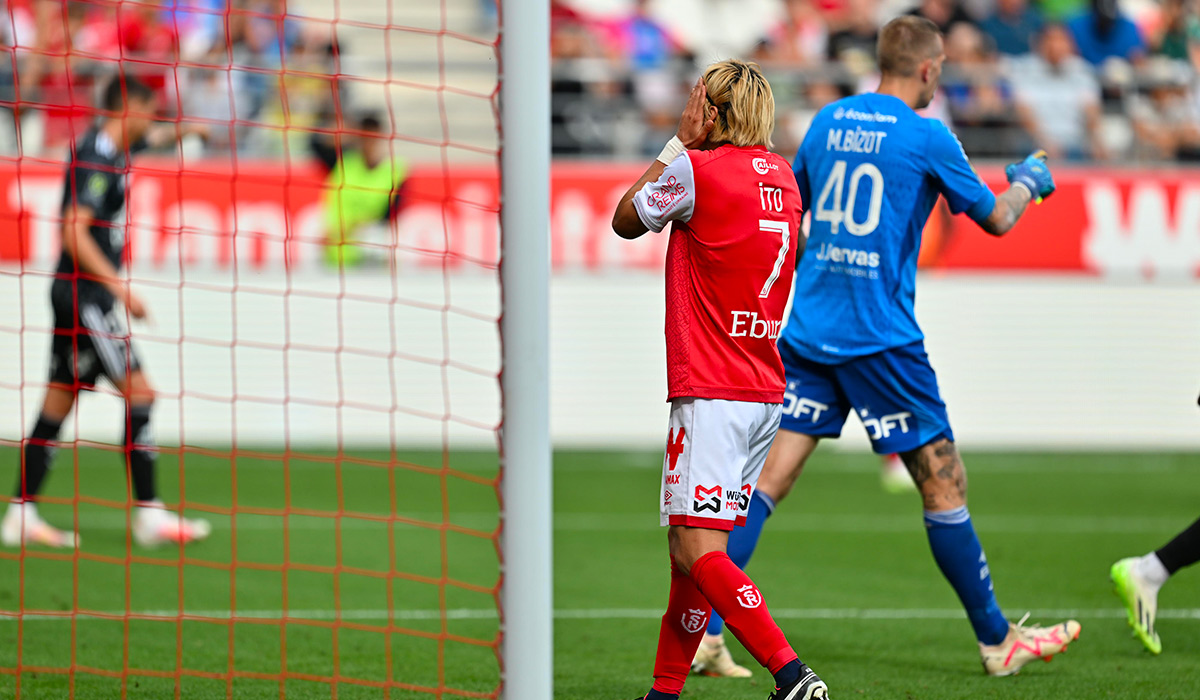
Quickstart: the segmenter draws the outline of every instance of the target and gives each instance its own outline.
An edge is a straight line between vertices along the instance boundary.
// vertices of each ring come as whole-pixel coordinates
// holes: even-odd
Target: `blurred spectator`
[[[784,15],[782,21],[769,29],[757,52],[757,59],[765,63],[775,63],[796,67],[810,67],[818,65],[824,60],[829,40],[827,25],[812,0],[784,0]]]
[[[592,31],[583,22],[562,19],[551,24],[551,131],[552,153],[559,155],[581,155],[610,153],[615,144],[612,128],[622,108],[611,99],[619,96],[622,90],[614,81],[613,66],[602,59]]]
[[[663,69],[680,50],[680,46],[666,27],[650,16],[648,12],[649,0],[636,0],[634,10],[628,15],[603,26],[607,49],[612,57],[628,63],[635,71]]]
[[[1132,98],[1129,110],[1141,156],[1193,162],[1200,161],[1200,111],[1190,87],[1193,77],[1188,63],[1162,58],[1151,60],[1142,74],[1144,93]]]
[[[1043,17],[1047,21],[1063,22],[1077,15],[1088,7],[1089,0],[1041,0],[1038,4]]]
[[[1176,60],[1191,61],[1190,47],[1200,41],[1200,21],[1197,17],[1193,5],[1194,0],[1163,0],[1162,11],[1158,31],[1151,41],[1154,54]]]
[[[284,3],[274,0],[231,0],[228,17],[226,43],[227,61],[231,68],[230,78],[236,102],[235,110],[241,119],[256,121],[271,95],[275,95],[279,89],[277,76],[270,74],[279,69],[299,32],[293,20],[286,19]],[[246,139],[249,144],[262,140],[260,132],[246,133]]]
[[[1098,66],[1110,59],[1114,58],[1136,63],[1146,54],[1146,45],[1136,24],[1119,10],[1118,0],[1092,0],[1090,9],[1070,20],[1068,25],[1073,36],[1079,54],[1089,63]]]
[[[778,111],[780,123],[776,133],[777,151],[790,157],[798,147],[817,113],[825,106],[839,99],[850,96],[851,92],[845,88],[845,81],[817,79],[807,82],[801,103],[797,108],[789,109],[785,106]]]
[[[224,13],[226,6],[226,0],[171,0],[169,7],[165,11],[168,16],[168,22],[177,30],[180,57],[186,60],[200,59],[208,54],[216,46],[224,46],[224,41],[218,41],[224,33]]]
[[[278,78],[272,77],[272,83],[278,86],[277,90],[269,92],[263,106],[259,122],[280,128],[265,130],[259,136],[267,140],[263,145],[268,152],[286,154],[301,151],[304,136],[316,123],[318,114],[328,105],[346,105],[345,96],[339,93],[340,82],[335,78],[337,51],[336,45],[330,42],[329,30],[318,25],[310,25],[291,45]]]
[[[561,0],[550,0],[550,13],[551,33],[552,35],[561,28],[568,26],[582,26],[586,19],[577,11]]]
[[[478,27],[480,33],[487,35],[491,35],[495,33],[498,26],[498,11],[497,0],[479,0],[480,15],[480,19]]]
[[[214,46],[207,56],[198,58],[199,62],[211,64],[212,68],[198,66],[181,68],[179,72],[181,84],[180,99],[183,118],[201,121],[210,125],[208,145],[211,150],[226,151],[241,142],[242,128],[235,123],[246,116],[237,114],[237,105],[247,103],[247,98],[237,98],[238,83],[230,79],[230,73],[225,69],[228,64],[224,45]]]
[[[948,34],[954,25],[960,23],[974,24],[974,20],[964,9],[958,0],[921,0],[920,4],[909,12],[909,14],[923,17],[933,22],[944,34]]]
[[[0,2],[0,35],[3,35],[6,47],[29,47],[34,45],[37,28],[32,5],[32,0],[9,0]]]
[[[286,0],[243,0],[246,23],[243,41],[266,62],[268,66],[276,68],[282,65],[288,53],[301,42],[300,24],[287,13]]]
[[[158,0],[142,0],[137,3],[120,3],[117,7],[116,43],[125,62],[126,70],[132,69],[141,81],[154,91],[160,107],[167,107],[169,111],[175,112],[175,105],[167,103],[167,79],[172,65],[178,62],[176,37],[173,26],[165,22]]]
[[[14,49],[18,44],[16,37],[15,21],[4,21],[0,21],[0,94],[0,153],[10,153],[16,151],[20,107],[16,106],[15,69],[18,54]],[[10,19],[15,20],[14,14],[10,14],[7,3],[0,2],[0,18],[7,15]]]
[[[840,62],[855,75],[863,75],[875,72],[876,46],[879,28],[877,0],[845,0],[847,25],[829,36],[826,57],[830,60]]]
[[[952,122],[965,150],[973,157],[1010,157],[1025,151],[1026,140],[1015,115],[1015,106],[1012,89],[1001,70],[996,55],[984,35],[972,25],[960,22],[953,27],[945,42],[947,59],[942,81]]]
[[[387,263],[391,252],[391,236],[387,224],[397,213],[402,204],[403,186],[407,173],[407,163],[390,153],[390,130],[385,132],[381,115],[368,113],[356,120],[352,127],[356,133],[340,135],[340,139],[329,133],[312,133],[310,144],[313,153],[328,174],[325,194],[326,262],[334,267],[351,267],[366,263]]]
[[[994,13],[981,22],[981,29],[989,36],[1000,53],[1010,55],[1023,55],[1031,52],[1033,42],[1041,28],[1042,22],[1040,14],[1037,10],[1029,6],[1028,0],[997,0]]]
[[[107,58],[114,61],[120,56],[115,11],[112,7],[98,8],[89,13],[89,4],[71,1],[64,4],[47,0],[38,0],[34,6],[37,28],[35,47],[19,76],[23,90],[34,87],[30,94],[45,113],[44,146],[51,149],[62,149],[78,134],[86,130],[92,116],[92,88],[95,69],[91,60]]]
[[[661,143],[671,138],[677,126],[679,101],[682,91],[673,60],[684,55],[682,47],[665,26],[649,15],[649,0],[637,0],[631,14],[601,26],[609,56],[619,65],[626,65],[631,71],[631,86],[636,104],[640,108],[643,131],[639,153],[661,148]]]
[[[1038,147],[1045,149],[1052,157],[1077,160],[1090,156],[1099,159],[1105,156],[1099,133],[1100,109],[1100,88],[1089,65],[1076,54],[1070,31],[1062,24],[1052,23],[1044,26],[1037,42],[1037,54],[1013,60],[1014,90],[1020,119]]]

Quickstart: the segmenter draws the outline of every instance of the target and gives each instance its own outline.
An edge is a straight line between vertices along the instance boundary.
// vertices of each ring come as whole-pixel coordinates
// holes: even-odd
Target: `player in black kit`
[[[146,307],[119,272],[125,257],[125,207],[129,156],[150,142],[167,143],[174,137],[174,126],[154,126],[155,96],[151,90],[133,78],[117,76],[105,88],[98,123],[74,143],[65,175],[61,225],[62,253],[50,292],[55,321],[48,386],[40,415],[24,446],[15,493],[0,527],[0,540],[6,547],[32,543],[55,547],[78,547],[77,533],[54,529],[39,516],[35,502],[48,472],[62,425],[72,409],[80,390],[91,390],[99,378],[106,377],[125,399],[124,457],[136,507],[132,523],[132,538],[143,546],[194,541],[205,538],[211,529],[206,521],[186,519],[166,509],[154,490],[156,452],[150,428],[154,394],[117,307],[118,302],[133,319],[145,319]]]
[[[1133,629],[1135,635],[1152,654],[1161,654],[1162,644],[1156,626],[1157,596],[1161,587],[1180,570],[1200,562],[1200,518],[1158,549],[1140,556],[1121,559],[1112,565],[1110,573],[1117,594],[1125,604],[1128,623]]]

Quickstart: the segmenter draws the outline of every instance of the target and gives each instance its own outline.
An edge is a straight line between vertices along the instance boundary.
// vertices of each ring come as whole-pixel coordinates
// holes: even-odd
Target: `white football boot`
[[[691,669],[693,673],[715,677],[749,678],[753,675],[751,670],[738,664],[734,661],[722,635],[711,635],[706,633],[703,638],[692,663]]]
[[[915,492],[917,488],[911,476],[899,455],[891,454],[881,458],[881,485],[885,492],[896,494]]]
[[[18,547],[32,544],[55,548],[74,548],[79,546],[80,540],[76,532],[56,529],[44,521],[38,513],[35,503],[28,501],[10,503],[2,522],[0,522],[0,544],[6,547]]]
[[[207,520],[184,518],[180,513],[166,509],[160,501],[144,505],[137,506],[133,520],[132,533],[134,541],[142,547],[152,548],[166,544],[186,544],[203,540],[209,536],[212,528]]]
[[[1110,577],[1114,584],[1116,594],[1121,598],[1127,613],[1127,620],[1135,635],[1153,655],[1161,654],[1163,644],[1155,627],[1157,605],[1157,595],[1160,585],[1142,575],[1139,570],[1143,557],[1133,557],[1120,560],[1111,566]],[[1161,569],[1161,577],[1169,576],[1159,561],[1154,564]]]
[[[993,676],[1007,676],[1017,674],[1023,666],[1036,659],[1041,659],[1048,662],[1055,655],[1066,651],[1068,645],[1079,637],[1081,626],[1076,620],[1069,620],[1047,627],[1023,625],[1029,616],[1027,613],[1018,623],[1012,624],[1005,639],[997,645],[989,645],[979,644],[982,665],[987,674]]]

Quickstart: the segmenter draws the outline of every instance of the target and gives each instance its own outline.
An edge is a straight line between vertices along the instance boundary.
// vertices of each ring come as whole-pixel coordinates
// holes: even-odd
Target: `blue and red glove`
[[[1051,173],[1046,163],[1047,155],[1045,151],[1039,150],[1030,155],[1021,162],[1010,164],[1005,169],[1007,179],[1010,184],[1021,184],[1029,190],[1034,201],[1040,202],[1055,192],[1056,186]]]

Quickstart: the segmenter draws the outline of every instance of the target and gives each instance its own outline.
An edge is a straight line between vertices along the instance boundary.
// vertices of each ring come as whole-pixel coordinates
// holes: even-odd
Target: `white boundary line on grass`
[[[1144,516],[1048,516],[1005,514],[986,515],[976,515],[975,523],[983,533],[1036,534],[1043,533],[1084,535],[1114,533],[1137,534],[1159,534],[1173,531],[1179,527],[1179,518]],[[794,513],[772,518],[771,530],[783,532],[826,532],[848,534],[911,533],[922,531],[920,516],[842,513],[829,515]],[[623,532],[658,531],[658,519],[635,515],[614,519],[613,514],[579,512],[557,514],[553,529],[564,532]],[[128,525],[124,511],[115,510],[99,511],[90,510],[81,513],[79,527],[83,530],[123,530]],[[280,531],[285,520],[280,515],[238,514],[236,528],[247,531]],[[334,518],[303,515],[290,515],[287,523],[290,530],[319,531],[332,530],[337,523]],[[496,527],[499,515],[495,513],[468,512],[456,514],[450,521],[457,525],[487,530]],[[381,530],[387,527],[387,522],[346,516],[339,519],[342,529],[366,529]],[[405,512],[400,515],[435,525],[441,522],[441,512]],[[216,530],[230,530],[229,517],[198,515],[209,518]],[[400,523],[401,528],[416,527]]]
[[[374,621],[388,620],[403,621],[440,620],[444,617],[448,620],[494,620],[498,618],[498,610],[490,608],[457,608],[444,611],[432,609],[388,611],[384,609],[354,609],[338,611],[327,609],[299,609],[288,611],[287,619],[319,620]],[[850,608],[781,608],[770,611],[775,619],[796,620],[925,620],[960,619],[966,617],[962,609]],[[633,608],[556,609],[555,618],[561,620],[649,620],[661,618],[663,611],[659,609]],[[1030,609],[1031,618],[1053,621],[1066,618],[1097,619],[1117,619],[1126,617],[1125,610],[1117,608],[1065,609]],[[283,619],[285,614],[279,610],[221,610],[186,610],[185,615],[214,619],[229,619],[234,613],[238,618]],[[21,616],[26,621],[71,620],[72,616],[66,610],[60,615],[31,614],[20,616],[14,611],[0,611],[0,622],[14,622]],[[1200,608],[1160,609],[1157,615],[1158,619],[1192,620],[1200,621]],[[140,610],[133,613],[140,616],[165,618],[170,621],[180,614],[177,610]],[[107,619],[83,613],[73,617],[79,621]],[[105,611],[103,615],[122,616],[125,611]]]

